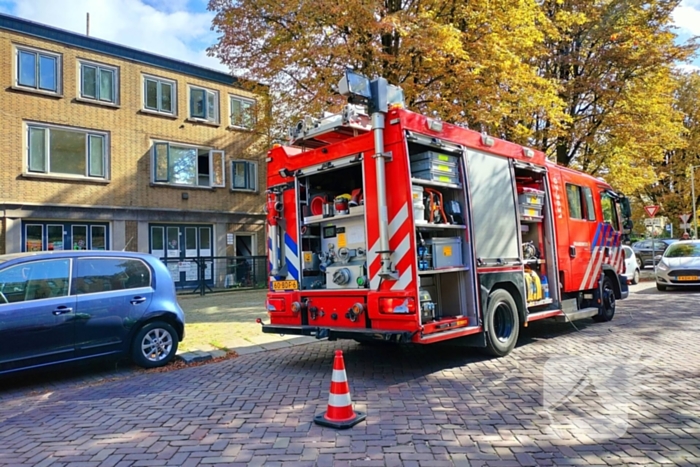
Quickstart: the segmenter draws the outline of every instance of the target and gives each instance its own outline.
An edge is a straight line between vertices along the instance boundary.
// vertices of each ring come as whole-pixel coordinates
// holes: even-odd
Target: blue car
[[[139,367],[150,368],[163,366],[174,358],[180,341],[184,338],[184,314],[177,301],[173,281],[166,266],[154,256],[138,253],[110,251],[58,251],[0,255],[0,374],[55,364],[108,356],[129,356]]]

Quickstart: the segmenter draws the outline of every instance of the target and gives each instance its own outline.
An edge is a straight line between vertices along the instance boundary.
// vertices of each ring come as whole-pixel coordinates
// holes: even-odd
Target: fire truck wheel
[[[615,293],[611,279],[607,275],[603,277],[602,290],[601,305],[599,314],[593,317],[593,320],[599,322],[606,322],[611,321],[615,313],[616,303]]]
[[[490,294],[487,311],[485,317],[486,339],[487,343],[486,352],[491,355],[501,357],[506,355],[511,352],[517,342],[519,331],[519,318],[516,304],[510,293],[502,289],[497,289]]]

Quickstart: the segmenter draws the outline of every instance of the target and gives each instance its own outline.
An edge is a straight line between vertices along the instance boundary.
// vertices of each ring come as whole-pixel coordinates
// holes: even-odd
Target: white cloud
[[[186,11],[187,0],[70,0],[70,7],[65,6],[67,2],[52,0],[14,0],[14,6],[11,10],[14,15],[34,21],[84,34],[86,30],[86,13],[90,12],[90,36],[173,58],[224,71],[229,71],[214,58],[206,56],[205,49],[216,41],[216,36],[210,29],[213,14],[207,11],[201,12]]]
[[[679,6],[673,11],[673,18],[675,25],[684,31],[692,35],[700,35],[700,0],[683,0]]]

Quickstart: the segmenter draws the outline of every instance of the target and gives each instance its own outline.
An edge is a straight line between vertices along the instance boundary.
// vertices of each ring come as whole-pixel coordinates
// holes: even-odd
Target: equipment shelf
[[[328,217],[324,217],[322,214],[313,216],[305,217],[303,223],[307,225],[324,222],[331,222],[335,219],[343,219],[360,216],[364,216],[365,212],[364,206],[358,206],[349,208],[349,214],[341,214]]]
[[[463,185],[457,184],[447,183],[418,178],[411,178],[411,183],[418,185],[431,186],[440,188],[461,189]]]
[[[420,270],[418,271],[418,275],[423,275],[438,274],[454,272],[467,271],[469,270],[469,267],[455,267],[451,268],[436,269],[424,270]]]
[[[454,224],[433,224],[427,223],[423,224],[419,223],[416,223],[416,228],[423,230],[434,230],[451,229],[462,230],[466,229],[466,225]]]

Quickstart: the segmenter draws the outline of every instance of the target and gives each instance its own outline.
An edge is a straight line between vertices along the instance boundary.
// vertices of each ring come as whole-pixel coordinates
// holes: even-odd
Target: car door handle
[[[74,310],[70,307],[62,306],[58,306],[52,313],[57,316],[68,313],[70,313]]]
[[[142,303],[146,301],[146,298],[144,297],[136,296],[138,297],[134,297],[130,302],[132,305],[136,305]]]

